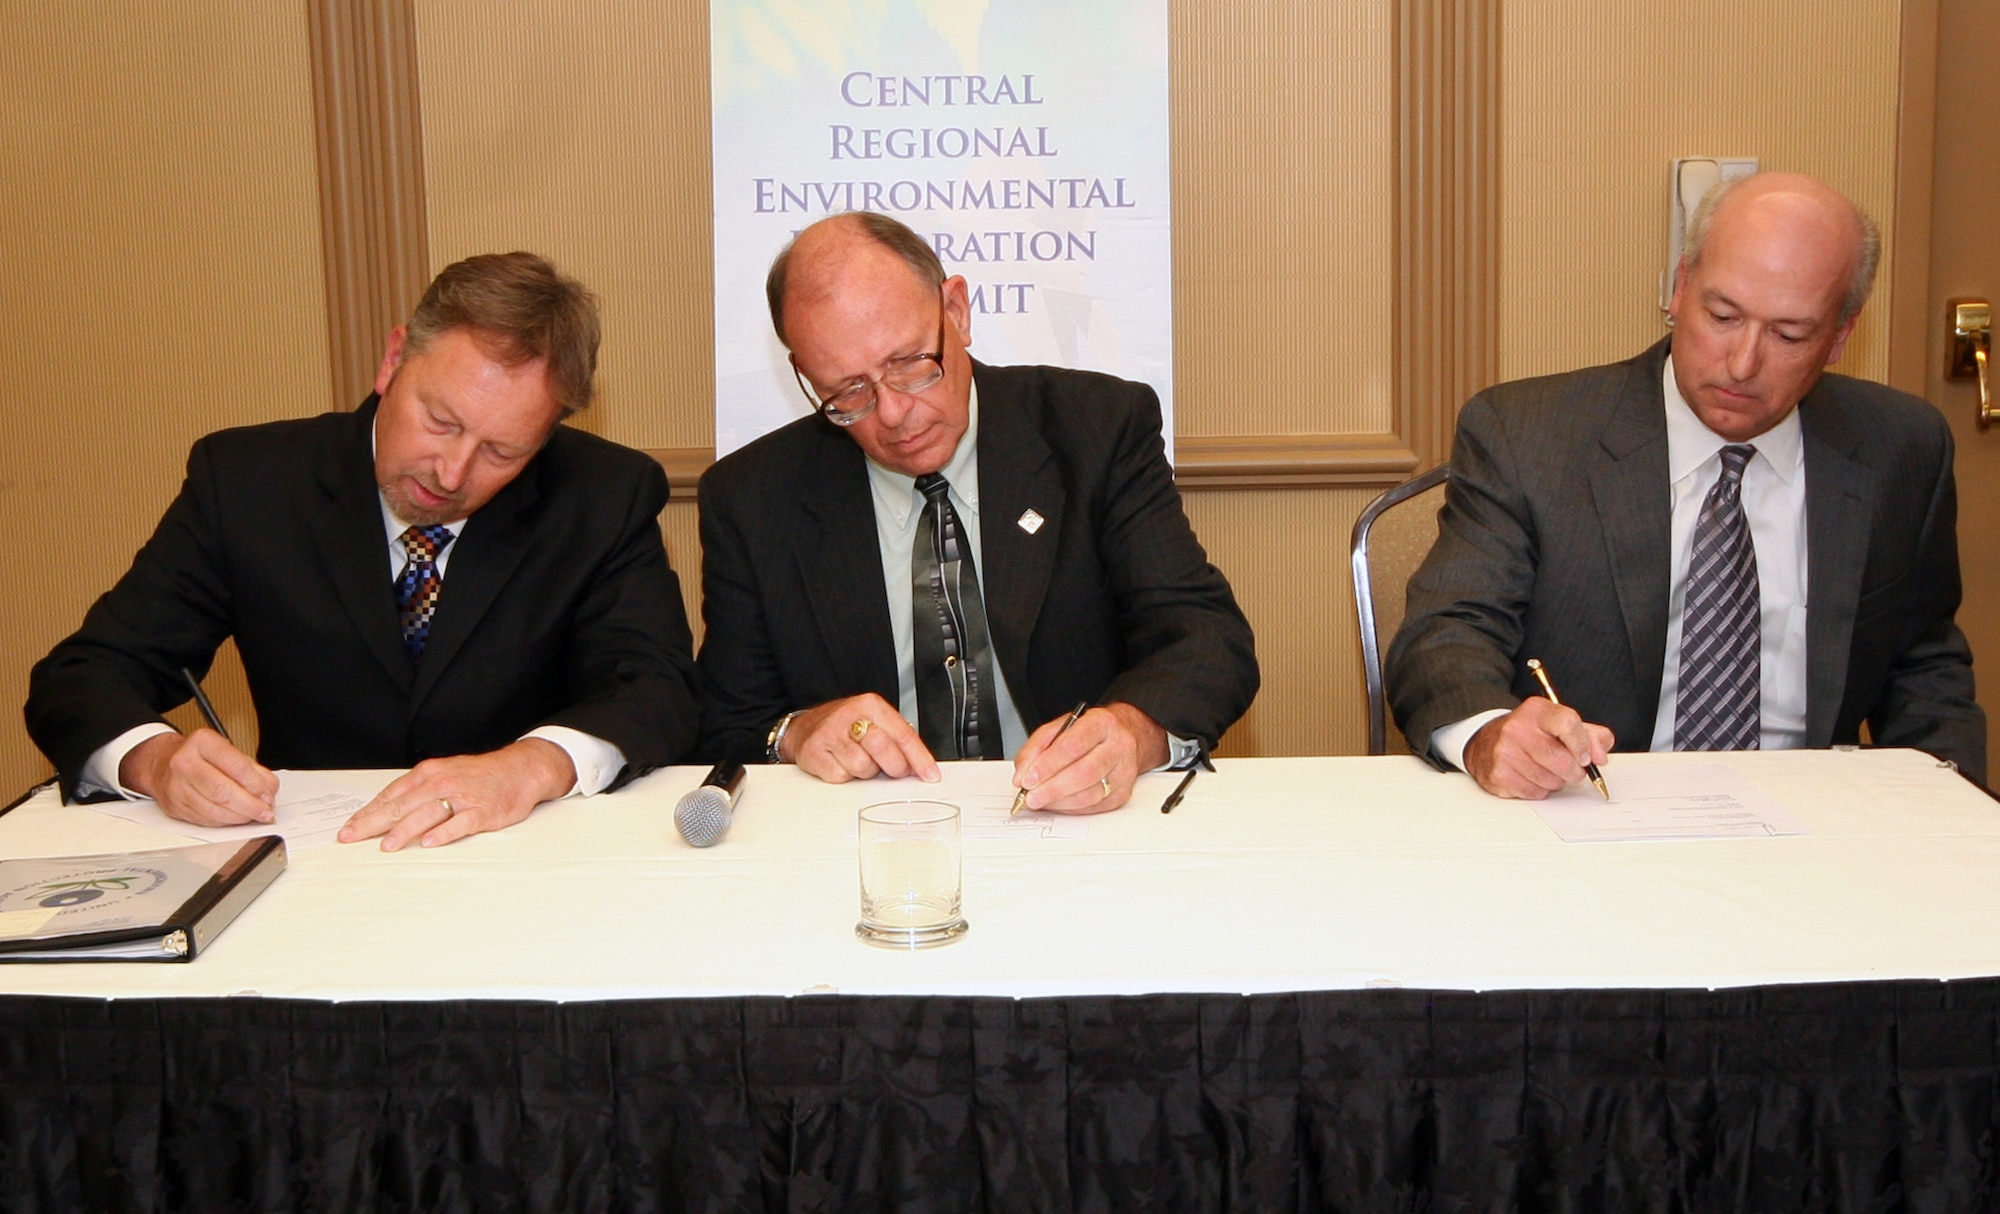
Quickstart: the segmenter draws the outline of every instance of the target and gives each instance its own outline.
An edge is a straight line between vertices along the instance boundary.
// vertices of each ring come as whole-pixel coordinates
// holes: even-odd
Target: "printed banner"
[[[965,276],[972,303],[972,353],[987,364],[1040,363],[1097,370],[1150,383],[1161,397],[1172,454],[1172,317],[1166,0],[860,0],[809,5],[790,0],[711,0],[717,456],[809,412],[770,324],[762,285],[772,257],[795,232],[823,217],[852,209],[893,215],[933,243],[948,273]]]

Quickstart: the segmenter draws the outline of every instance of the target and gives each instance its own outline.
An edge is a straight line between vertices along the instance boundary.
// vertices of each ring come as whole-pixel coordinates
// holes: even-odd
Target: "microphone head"
[[[704,785],[691,790],[680,799],[675,810],[675,822],[681,836],[694,847],[703,848],[719,842],[732,824],[733,810],[731,799],[723,789],[710,785]]]

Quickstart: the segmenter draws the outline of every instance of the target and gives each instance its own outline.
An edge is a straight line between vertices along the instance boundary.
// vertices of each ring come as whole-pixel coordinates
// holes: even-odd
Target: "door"
[[[1946,300],[1974,296],[2000,305],[2000,88],[2000,5],[1991,0],[1938,0],[1937,104],[1934,134],[1927,397],[1947,414],[1957,442],[1958,534],[1966,600],[1957,617],[1971,644],[1981,703],[1989,718],[1989,764],[2000,757],[2000,423],[1981,431],[1975,419],[1978,396],[1976,383],[1945,377]]]

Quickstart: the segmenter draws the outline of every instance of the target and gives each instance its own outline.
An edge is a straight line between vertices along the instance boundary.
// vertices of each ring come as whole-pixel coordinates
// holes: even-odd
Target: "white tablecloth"
[[[915,781],[825,786],[789,768],[752,768],[731,834],[714,849],[694,850],[675,835],[671,808],[704,769],[661,770],[617,794],[544,805],[523,825],[440,849],[383,854],[372,843],[297,850],[286,873],[193,964],[0,965],[0,992],[118,997],[261,995],[339,1000],[472,998],[585,999],[815,993],[1045,996],[1174,992],[1257,993],[1387,986],[1440,989],[1652,988],[2000,975],[2000,805],[1916,751],[1834,751],[1721,756],[1793,813],[1811,833],[1791,838],[1566,845],[1525,805],[1486,798],[1464,776],[1437,774],[1410,757],[1227,760],[1197,779],[1180,810],[1156,812],[1176,776],[1145,776],[1132,807],[1090,819],[1086,839],[967,839],[964,851],[966,938],[928,953],[888,953],[857,941],[855,810],[869,802],[925,792]],[[0,818],[0,856],[62,855],[167,845],[174,839],[43,794]],[[1619,755],[1605,773],[1679,760],[1676,756]],[[1009,768],[993,763],[964,774],[1002,792]],[[380,786],[388,773],[349,773],[357,787]]]

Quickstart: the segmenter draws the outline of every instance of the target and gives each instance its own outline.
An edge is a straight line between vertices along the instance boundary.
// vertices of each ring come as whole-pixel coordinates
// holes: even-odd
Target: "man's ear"
[[[963,275],[953,275],[945,280],[942,286],[943,308],[952,328],[967,346],[971,345],[970,314],[967,284]]]
[[[407,326],[398,326],[387,335],[383,357],[378,369],[374,389],[377,394],[385,394],[402,360],[407,334]]]
[[[1668,304],[1667,311],[1673,322],[1678,323],[1680,305],[1688,274],[1688,267],[1684,256],[1680,263],[1676,266],[1673,289]]]
[[[1837,330],[1823,366],[1831,366],[1838,362],[1844,351],[1845,346],[1855,326],[1858,316],[1843,321]]]

